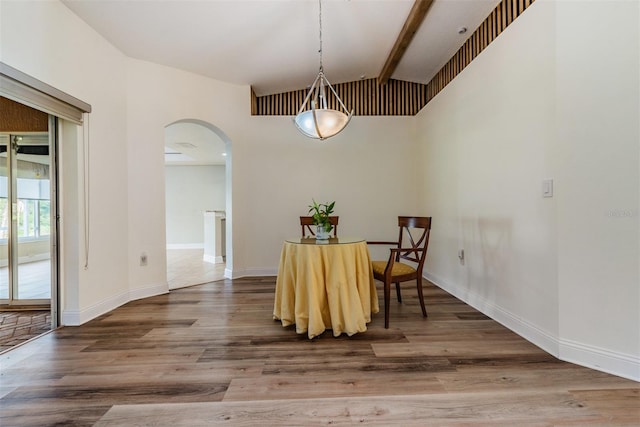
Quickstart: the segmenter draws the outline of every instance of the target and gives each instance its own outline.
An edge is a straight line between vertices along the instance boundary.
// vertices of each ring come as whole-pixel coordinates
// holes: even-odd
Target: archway
[[[170,290],[230,277],[232,269],[232,242],[231,141],[223,131],[211,123],[196,119],[181,119],[165,126],[165,191],[167,259],[167,278]]]

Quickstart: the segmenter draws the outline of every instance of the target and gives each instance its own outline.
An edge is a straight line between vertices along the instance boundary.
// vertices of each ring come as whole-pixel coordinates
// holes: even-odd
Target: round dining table
[[[366,325],[371,321],[371,315],[379,311],[378,299],[374,283],[369,251],[365,240],[360,238],[341,237],[318,241],[314,238],[291,238],[284,242],[281,254],[276,284],[273,318],[281,321],[284,327],[295,324],[296,332],[300,334],[306,333],[310,339],[320,335],[326,330],[331,329],[334,336],[338,336],[345,332],[348,336],[368,330]]]

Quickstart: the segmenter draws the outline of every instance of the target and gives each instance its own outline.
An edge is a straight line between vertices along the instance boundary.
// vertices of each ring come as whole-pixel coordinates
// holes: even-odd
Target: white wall
[[[308,207],[314,198],[318,202],[336,201],[335,214],[340,216],[339,234],[343,236],[361,236],[370,239],[388,239],[397,236],[397,214],[423,214],[416,195],[415,182],[418,164],[413,154],[415,145],[413,141],[413,118],[399,117],[354,117],[348,127],[337,136],[322,142],[309,139],[301,135],[295,128],[290,117],[253,117],[250,128],[257,131],[248,146],[249,150],[241,161],[234,159],[234,166],[242,165],[244,173],[238,173],[244,187],[252,190],[242,206],[236,205],[234,220],[241,218],[248,237],[243,249],[251,264],[246,264],[244,274],[276,274],[283,239],[300,235],[299,215],[308,215]]]
[[[638,268],[638,147],[638,4],[634,2],[555,2],[539,0],[510,26],[420,113],[418,128],[421,156],[424,163],[423,194],[435,215],[427,274],[437,283],[559,357],[640,380],[640,308]],[[554,178],[555,197],[542,199],[542,180]],[[465,249],[465,265],[458,262],[457,249]],[[616,210],[631,213],[623,218],[607,215]]]
[[[127,239],[129,228],[127,217],[127,186],[128,181],[126,125],[126,99],[125,82],[126,58],[60,3],[47,1],[1,1],[0,6],[0,60],[9,65],[92,105],[93,111],[87,133],[90,139],[88,181],[91,196],[88,205],[89,213],[89,265],[85,268],[83,173],[82,129],[79,133],[66,125],[61,144],[61,163],[64,168],[62,174],[61,193],[68,204],[62,207],[62,250],[65,257],[62,261],[64,294],[62,312],[64,324],[78,324],[130,299],[127,269]]]
[[[640,157],[640,54],[640,4],[636,1],[611,1],[607,2],[557,2],[556,80],[557,120],[558,232],[561,357],[606,370],[627,370],[633,372],[634,379],[640,380],[640,227],[639,223],[640,177],[638,161]]]
[[[210,166],[165,166],[166,213],[166,223],[167,245],[178,244],[184,245],[189,244],[204,245],[204,212],[214,210],[225,210],[225,166],[212,165]]]
[[[232,221],[233,245],[232,262],[227,248],[227,265],[233,276],[268,274],[276,274],[283,239],[300,234],[298,216],[306,214],[312,198],[336,200],[336,213],[341,216],[340,234],[374,237],[386,230],[371,225],[381,223],[388,224],[388,231],[384,237],[395,236],[397,225],[395,218],[398,214],[415,212],[419,209],[415,180],[418,165],[414,156],[413,117],[371,118],[355,116],[346,131],[323,143],[303,137],[295,128],[290,117],[259,117],[250,115],[250,88],[224,84],[189,73],[137,60],[130,60],[129,75],[130,161],[138,170],[129,172],[148,181],[164,178],[163,144],[162,131],[167,124],[186,118],[201,120],[220,128],[231,142],[231,206],[227,203],[226,210]],[[165,266],[156,261],[164,248],[164,238],[159,242],[158,230],[164,225],[164,217],[148,218],[141,210],[164,209],[164,196],[140,195],[138,179],[130,179],[130,204],[131,226],[137,233],[130,233],[132,253],[149,252],[149,266],[141,268],[132,256],[131,271],[133,283],[140,283],[165,274]],[[148,236],[143,243],[136,234]]]
[[[229,142],[225,132],[234,137],[246,126],[246,120],[250,113],[250,88],[223,83],[190,73],[129,58],[127,66],[128,73],[127,92],[128,127],[127,131],[129,171],[129,226],[135,231],[129,234],[129,276],[133,288],[142,290],[166,283],[166,248],[164,175],[165,171],[164,158],[165,126],[183,119],[200,120],[218,127],[223,130],[222,141]],[[236,240],[236,225],[228,220],[228,227],[234,227],[226,233],[228,238]],[[235,261],[234,254],[227,251],[227,267],[232,269]],[[149,263],[145,266],[140,266],[139,257],[142,252],[147,254]],[[235,143],[227,151],[227,158],[232,162],[235,152]],[[233,214],[233,203],[226,203],[225,209],[229,217]],[[235,177],[225,177],[229,185],[234,185]],[[228,167],[227,174],[235,175],[235,168]]]

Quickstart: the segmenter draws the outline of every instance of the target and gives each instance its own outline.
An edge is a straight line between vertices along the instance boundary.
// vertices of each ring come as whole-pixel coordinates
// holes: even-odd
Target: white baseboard
[[[640,358],[590,346],[568,340],[562,339],[539,328],[516,315],[490,302],[481,296],[467,289],[463,290],[457,286],[429,273],[425,273],[424,277],[442,289],[500,323],[542,349],[561,360],[629,379],[640,382]]]
[[[202,285],[204,283],[185,283],[187,284],[183,284],[175,285],[169,288],[169,291],[171,291],[185,288],[190,287]]]
[[[639,382],[640,382],[640,358],[629,355],[613,352],[608,350],[587,345],[573,341],[560,339],[560,359],[569,362]]]
[[[168,285],[167,283],[162,283],[148,286],[143,288],[134,289],[129,291],[129,301],[132,301],[149,297],[164,294],[169,292]]]
[[[203,261],[208,263],[217,264],[224,263],[224,260],[222,256],[214,256],[205,254],[204,256],[203,254]]]
[[[157,295],[163,294],[168,292],[168,288],[167,284],[160,284],[138,289],[131,290],[112,297],[81,310],[63,310],[61,314],[61,325],[66,326],[76,326],[81,325],[116,308],[129,302],[135,300]]]
[[[88,307],[81,310],[62,310],[61,317],[61,324],[64,326],[76,326],[81,325],[126,303],[130,300],[128,298],[129,292],[124,292]]]
[[[174,249],[204,249],[204,243],[185,243],[183,244],[177,243],[175,244],[167,244],[166,247],[167,250]]]
[[[225,277],[230,279],[234,279],[244,277],[269,276],[277,276],[277,268],[250,268],[246,269],[235,269],[232,271],[228,269],[225,269]]]

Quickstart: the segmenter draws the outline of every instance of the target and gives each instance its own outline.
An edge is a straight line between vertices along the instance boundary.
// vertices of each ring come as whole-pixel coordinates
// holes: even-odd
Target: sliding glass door
[[[55,234],[55,206],[51,198],[55,188],[55,177],[51,154],[55,142],[49,133],[0,134],[0,304],[12,306],[25,305],[33,306],[50,305],[55,282],[55,255],[52,250]]]
[[[8,196],[9,170],[7,162],[8,160],[8,154],[10,135],[4,134],[0,134],[0,304],[5,305],[9,303],[13,295],[12,288],[9,277],[9,245],[10,241],[9,234],[9,230],[11,226],[11,216],[10,201]]]

